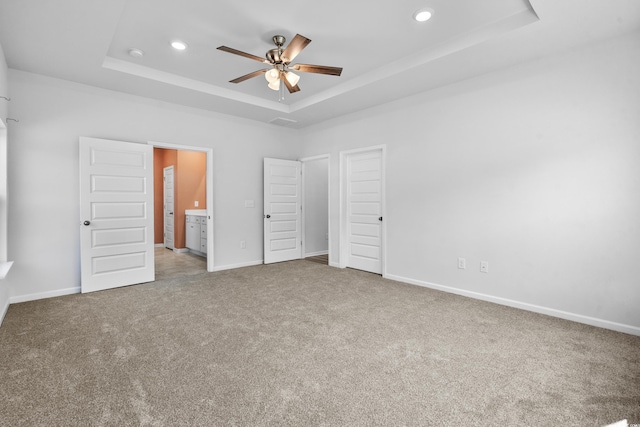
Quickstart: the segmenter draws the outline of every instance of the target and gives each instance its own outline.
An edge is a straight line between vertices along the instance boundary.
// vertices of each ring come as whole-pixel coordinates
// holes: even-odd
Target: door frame
[[[386,247],[387,236],[386,235],[386,225],[387,221],[386,210],[386,144],[379,145],[355,149],[340,151],[340,181],[339,208],[340,214],[339,231],[340,243],[339,268],[346,268],[348,260],[348,244],[349,244],[347,232],[348,213],[347,194],[348,182],[347,169],[348,159],[350,155],[376,151],[381,151],[381,209],[383,220],[381,226],[381,273],[382,277],[386,277],[386,262],[387,258]]]
[[[213,173],[213,149],[208,147],[184,145],[180,144],[149,141],[146,143],[158,148],[203,152],[206,153],[206,187],[207,235],[207,272],[214,272],[214,223],[213,214],[214,210]],[[174,222],[174,228],[178,225]]]
[[[326,159],[327,161],[327,191],[328,195],[327,200],[328,239],[328,254],[329,264],[331,264],[331,243],[332,239],[330,215],[331,211],[331,187],[330,183],[331,173],[331,161],[330,154],[325,154],[314,156],[299,159],[302,165],[302,216],[301,221],[302,227],[302,238],[301,257],[304,258],[306,251],[306,234],[305,213],[307,209],[306,202],[306,182],[305,163],[308,162]]]

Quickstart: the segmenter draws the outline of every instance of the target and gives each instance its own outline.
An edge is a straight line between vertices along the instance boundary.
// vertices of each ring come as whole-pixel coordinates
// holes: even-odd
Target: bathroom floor
[[[155,247],[155,279],[159,280],[202,273],[206,272],[207,262],[206,258],[189,253],[178,253],[163,247]]]

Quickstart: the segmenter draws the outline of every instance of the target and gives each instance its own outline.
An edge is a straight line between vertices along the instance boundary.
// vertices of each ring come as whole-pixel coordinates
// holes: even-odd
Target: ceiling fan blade
[[[269,70],[265,69],[263,70],[259,70],[245,75],[229,81],[232,83],[239,83],[260,75],[265,73]]]
[[[293,93],[301,91],[300,90],[299,86],[297,84],[294,86],[288,81],[284,72],[281,72],[280,77],[281,82],[285,82],[284,83],[290,93]]]
[[[284,62],[288,63],[292,61],[311,41],[311,40],[297,33],[294,38],[289,44],[282,54],[281,57]]]
[[[221,46],[216,49],[226,52],[234,54],[241,56],[260,62],[264,63],[268,63],[268,62],[265,58],[254,55],[244,52],[231,48],[225,46]]]
[[[340,76],[343,68],[339,67],[324,66],[305,64],[296,64],[290,67],[290,68],[296,71],[314,73],[330,75]]]

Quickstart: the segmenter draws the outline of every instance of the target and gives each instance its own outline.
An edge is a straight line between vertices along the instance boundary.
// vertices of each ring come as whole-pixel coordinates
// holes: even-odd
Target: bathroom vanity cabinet
[[[186,247],[197,254],[206,255],[207,251],[207,233],[206,210],[187,210],[185,213],[186,235]]]

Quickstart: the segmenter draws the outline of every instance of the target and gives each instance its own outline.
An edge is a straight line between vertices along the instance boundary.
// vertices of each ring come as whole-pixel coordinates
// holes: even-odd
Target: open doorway
[[[213,271],[212,171],[212,160],[211,149],[150,142],[154,147],[154,203],[155,219],[154,232],[156,280],[167,279]],[[168,186],[167,177],[171,182]]]
[[[329,224],[329,154],[301,159],[303,180],[302,184],[303,224],[303,233],[302,258],[325,265],[329,264],[330,239]]]
[[[264,264],[298,259],[305,259],[329,265],[330,255],[329,204],[329,154],[301,159],[297,161],[281,159],[264,158]]]

